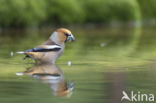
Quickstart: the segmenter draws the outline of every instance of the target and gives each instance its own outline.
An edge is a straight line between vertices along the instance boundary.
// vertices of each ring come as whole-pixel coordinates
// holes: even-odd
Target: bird
[[[66,42],[69,41],[70,41],[70,42],[75,40],[75,38],[71,32],[71,31],[65,28],[59,28],[55,30],[51,35],[48,40],[43,43],[42,44],[31,49],[30,49],[23,51],[19,51],[15,53],[21,54],[25,54],[25,55],[24,59],[29,58],[34,59],[37,64],[44,63],[50,63],[55,64],[56,59],[61,56],[64,51],[65,45]]]

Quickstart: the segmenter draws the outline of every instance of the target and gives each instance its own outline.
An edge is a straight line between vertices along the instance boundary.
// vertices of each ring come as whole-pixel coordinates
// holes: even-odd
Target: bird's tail
[[[15,53],[19,54],[24,54],[26,52],[22,51],[19,51]]]

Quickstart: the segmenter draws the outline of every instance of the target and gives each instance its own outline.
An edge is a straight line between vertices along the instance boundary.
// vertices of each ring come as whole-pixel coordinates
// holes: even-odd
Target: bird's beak
[[[75,39],[73,35],[71,34],[72,35],[68,36],[66,40],[71,42],[72,41],[76,40]]]

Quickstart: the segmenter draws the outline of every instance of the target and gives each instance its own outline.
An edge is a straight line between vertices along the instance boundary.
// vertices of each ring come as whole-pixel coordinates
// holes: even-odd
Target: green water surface
[[[70,28],[70,29],[77,40],[73,43],[67,42],[64,54],[58,59],[56,63],[56,67],[48,66],[49,67],[44,66],[41,67],[49,70],[42,70],[38,72],[42,72],[42,76],[37,77],[30,75],[31,69],[39,71],[38,66],[34,66],[33,61],[28,59],[29,60],[23,60],[24,55],[15,54],[11,57],[10,53],[31,48],[43,42],[47,39],[54,29],[45,28],[39,29],[15,30],[6,30],[0,32],[0,103],[120,103],[122,95],[123,97],[122,91],[129,93],[133,91],[137,93],[138,91],[142,93],[149,94],[156,94],[156,29],[154,28],[128,27],[129,28],[100,28],[96,29],[91,28],[81,29]],[[62,78],[61,81],[61,86],[69,83],[73,83],[73,88],[70,92],[63,95],[57,95],[53,89],[54,83],[45,77],[45,72],[53,75],[53,72],[51,71],[53,68],[57,69]],[[22,73],[24,72],[28,72],[28,74],[19,75],[16,73]],[[71,66],[66,65],[70,60]],[[149,103],[144,101],[140,103]],[[125,103],[130,102],[125,100]],[[59,76],[58,74],[53,76]],[[56,87],[60,85],[55,85]]]

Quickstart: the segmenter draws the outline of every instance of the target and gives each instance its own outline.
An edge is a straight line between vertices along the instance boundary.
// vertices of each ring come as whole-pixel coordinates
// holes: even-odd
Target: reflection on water
[[[109,72],[106,76],[108,80],[111,80],[111,82],[108,86],[108,91],[111,91],[108,93],[109,103],[120,103],[121,102],[122,94],[121,94],[125,87],[125,74],[122,72],[116,72],[112,73],[114,72]]]
[[[74,87],[73,82],[69,83],[67,83],[64,79],[64,75],[62,71],[59,67],[54,64],[37,64],[32,67],[28,68],[27,69],[25,72],[21,73],[16,73],[16,75],[21,75],[25,74],[26,75],[30,75],[34,78],[36,79],[40,79],[43,83],[48,84],[53,91],[53,94],[56,96],[66,97],[70,97],[72,95],[72,91]]]
[[[17,55],[11,56],[9,55],[11,51],[15,52],[19,50],[25,50],[33,47],[40,44],[47,39],[53,30],[47,28],[40,30],[12,31],[8,30],[0,33],[0,91],[0,103],[44,103],[88,103],[120,103],[122,95],[123,97],[122,90],[129,94],[133,90],[136,94],[139,90],[142,93],[148,93],[156,94],[156,53],[156,34],[156,28],[147,28],[133,27],[131,28],[109,28],[87,29],[79,29],[69,28],[75,35],[77,39],[74,43],[67,43],[65,50],[63,54],[55,63],[62,69],[60,69],[55,65],[46,64],[38,65],[34,65],[32,68],[32,60],[22,60],[23,55]],[[73,83],[68,83],[65,81],[72,81],[73,80],[75,85],[73,94],[71,95]],[[24,71],[27,66],[31,65],[25,72],[19,73],[19,71]],[[61,96],[62,97],[71,97],[67,99],[57,98]],[[21,75],[23,76],[16,76]]]

